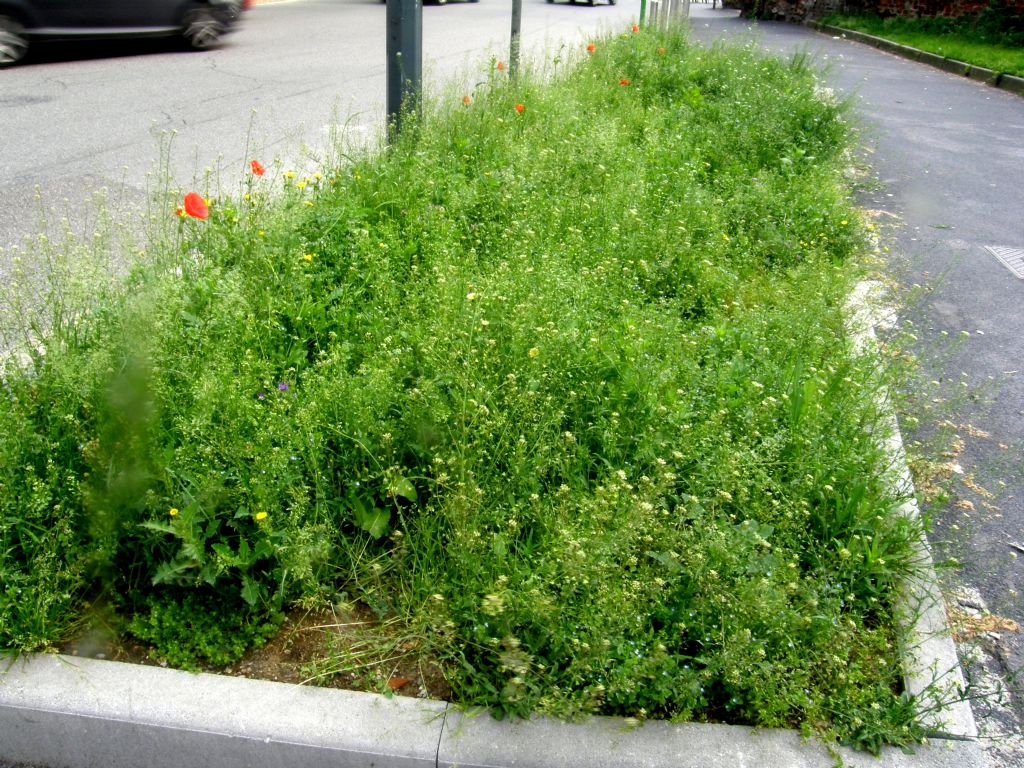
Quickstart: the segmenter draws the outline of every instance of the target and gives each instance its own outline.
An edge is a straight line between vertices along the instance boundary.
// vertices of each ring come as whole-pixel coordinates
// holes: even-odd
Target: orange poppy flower
[[[593,54],[596,50],[596,46],[595,44],[591,42],[586,47],[586,49],[589,54]]]
[[[467,106],[470,105],[471,101],[471,97],[467,94],[462,97],[462,101],[463,105]]]
[[[630,80],[626,78],[622,78],[619,82],[620,86],[627,86],[630,84]]]
[[[667,50],[663,47],[659,47],[656,52],[660,55],[664,55],[666,51]]]
[[[498,62],[497,63],[497,69],[500,73],[500,71],[504,71],[505,67],[505,66],[504,62],[500,61]]]
[[[265,169],[263,165],[257,160],[253,159],[250,163],[252,173],[256,176],[261,176],[265,174]]]
[[[209,215],[208,207],[204,199],[197,192],[188,192],[184,198],[184,210],[186,215],[203,220],[207,219]]]
[[[516,103],[515,108],[516,112],[521,114],[525,111],[525,107],[526,106],[521,103]]]
[[[632,32],[636,33],[639,32],[640,27],[636,24],[635,24],[633,25],[632,26]]]

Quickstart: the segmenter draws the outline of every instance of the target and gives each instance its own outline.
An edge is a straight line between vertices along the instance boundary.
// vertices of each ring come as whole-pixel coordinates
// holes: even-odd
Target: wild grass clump
[[[442,663],[458,702],[510,715],[595,713],[822,729],[865,747],[917,738],[910,701],[901,694],[891,609],[894,584],[911,569],[912,524],[898,515],[878,442],[877,394],[885,375],[876,359],[853,352],[843,310],[866,239],[840,176],[849,137],[843,106],[823,97],[804,62],[761,58],[748,49],[692,48],[682,35],[641,33],[606,39],[549,78],[511,81],[493,66],[473,92],[434,105],[388,149],[312,176],[250,175],[244,196],[211,201],[207,220],[183,214],[165,245],[155,244],[125,281],[91,294],[50,326],[24,366],[7,363],[1,407],[2,644],[37,649],[59,639],[87,602],[102,599],[138,634],[180,662],[184,634],[201,662],[225,651],[213,612],[260,638],[294,602],[357,601],[405,627],[403,649]]]

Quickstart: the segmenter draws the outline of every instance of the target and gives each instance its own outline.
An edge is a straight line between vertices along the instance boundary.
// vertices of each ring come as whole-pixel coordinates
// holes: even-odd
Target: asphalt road
[[[189,53],[166,41],[39,44],[25,64],[0,73],[0,248],[7,250],[40,230],[41,219],[58,232],[65,216],[75,232],[88,235],[95,225],[97,193],[108,200],[118,222],[137,231],[165,167],[179,187],[201,186],[208,171],[215,179],[212,188],[235,189],[248,157],[299,163],[299,147],[307,144],[315,155],[338,129],[357,144],[378,135],[385,113],[385,6],[376,0],[291,0],[254,7],[220,49]],[[471,85],[482,78],[489,54],[507,60],[512,0],[484,0],[478,3],[458,2],[424,7],[424,87],[434,92],[452,77]],[[577,41],[601,28],[623,29],[639,15],[639,0],[622,0],[617,6],[523,0],[522,41],[527,51],[545,47],[554,53],[561,41]]]

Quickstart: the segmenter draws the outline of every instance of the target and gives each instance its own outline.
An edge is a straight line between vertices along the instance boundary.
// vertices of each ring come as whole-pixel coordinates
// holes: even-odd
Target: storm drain
[[[1000,246],[984,246],[985,249],[994,256],[1018,278],[1024,279],[1024,248],[1016,248]]]

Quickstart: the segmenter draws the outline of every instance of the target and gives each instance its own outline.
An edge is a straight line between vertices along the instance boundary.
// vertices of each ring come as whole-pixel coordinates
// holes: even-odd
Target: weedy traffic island
[[[843,176],[852,137],[843,105],[823,94],[805,60],[779,61],[739,48],[698,49],[681,35],[640,32],[595,41],[552,72],[511,82],[497,65],[472,92],[439,100],[385,152],[353,156],[312,176],[297,175],[263,157],[251,163],[239,197],[192,193],[166,205],[167,233],[149,244],[122,281],[71,274],[41,304],[9,290],[5,334],[21,353],[7,358],[0,401],[0,645],[18,651],[54,648],[94,619],[151,646],[151,656],[188,668],[230,664],[274,633],[288,609],[344,606],[376,619],[376,644],[325,658],[309,669],[313,679],[374,668],[382,691],[400,662],[441,669],[454,702],[510,716],[602,714],[633,718],[793,727],[868,749],[916,742],[924,732],[902,687],[893,608],[895,586],[916,569],[917,523],[899,514],[879,437],[887,423],[876,396],[891,374],[876,356],[851,345],[843,312],[868,242]]]

